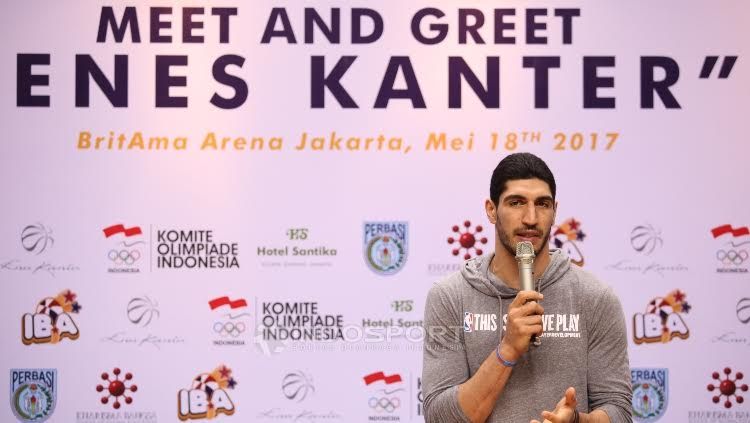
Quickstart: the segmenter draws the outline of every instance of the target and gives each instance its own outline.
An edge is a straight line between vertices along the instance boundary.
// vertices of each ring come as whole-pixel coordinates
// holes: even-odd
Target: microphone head
[[[535,253],[534,251],[533,244],[529,241],[524,241],[517,243],[516,250],[516,258],[522,258],[535,257]]]

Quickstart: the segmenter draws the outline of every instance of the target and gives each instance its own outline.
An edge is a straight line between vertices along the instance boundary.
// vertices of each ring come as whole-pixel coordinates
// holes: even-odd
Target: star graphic
[[[64,293],[65,302],[72,302],[75,300],[76,296],[72,291],[68,290]]]
[[[584,232],[580,231],[578,231],[577,240],[580,241],[584,241],[585,236]]]
[[[577,221],[573,218],[571,218],[569,222],[569,226],[571,230],[576,230],[579,228],[580,224],[581,223]]]
[[[234,389],[237,384],[237,383],[234,378],[230,378],[228,384],[228,388],[230,389]]]
[[[683,302],[685,298],[685,294],[679,290],[676,290],[674,294],[675,301],[679,302]]]
[[[693,307],[688,304],[688,303],[684,303],[682,307],[682,309],[684,313],[688,313],[691,309]]]
[[[222,378],[226,378],[230,376],[231,372],[232,371],[225,366],[222,366],[219,370],[219,372]]]
[[[74,302],[72,306],[72,312],[75,313],[79,313],[82,307],[80,306],[78,302]]]

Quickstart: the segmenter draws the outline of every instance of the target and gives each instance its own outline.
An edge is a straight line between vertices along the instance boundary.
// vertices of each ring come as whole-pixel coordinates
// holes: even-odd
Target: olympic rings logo
[[[230,322],[215,322],[213,326],[213,331],[223,337],[232,336],[230,337],[236,338],[246,331],[246,327],[245,323],[240,322],[236,324]]]
[[[727,251],[722,250],[718,250],[716,254],[717,259],[724,264],[733,264],[738,266],[745,262],[748,258],[748,252],[745,250],[739,250],[739,251],[731,249]]]
[[[133,265],[136,261],[140,259],[141,255],[139,250],[135,250],[129,251],[125,249],[120,250],[110,250],[108,254],[108,258],[113,262],[118,265],[124,264],[129,265]]]
[[[371,409],[375,409],[378,413],[383,411],[391,413],[400,407],[400,399],[396,397],[391,398],[383,397],[379,398],[371,397],[368,402]]]

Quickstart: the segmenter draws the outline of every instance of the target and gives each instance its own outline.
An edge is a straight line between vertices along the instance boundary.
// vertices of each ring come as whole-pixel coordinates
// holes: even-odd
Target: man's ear
[[[556,200],[555,203],[553,213],[553,223],[556,222],[556,214],[558,207],[559,204]]]
[[[491,199],[490,200],[489,198],[485,200],[485,209],[487,217],[491,224],[496,224],[497,217],[496,208],[495,204],[493,203]]]

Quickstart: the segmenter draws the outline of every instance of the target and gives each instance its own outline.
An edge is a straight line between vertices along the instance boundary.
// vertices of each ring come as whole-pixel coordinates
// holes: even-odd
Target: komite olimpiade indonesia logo
[[[748,273],[748,260],[750,260],[750,253],[747,246],[750,245],[750,230],[747,226],[739,227],[734,227],[728,224],[724,224],[711,229],[711,233],[714,239],[721,243],[716,253],[716,259],[721,266],[716,271],[720,273]]]
[[[365,260],[370,268],[376,273],[383,275],[389,275],[397,273],[403,266],[406,262],[408,250],[408,222],[366,222],[364,225],[364,250]]]
[[[113,239],[112,244],[107,253],[107,257],[110,263],[108,268],[108,272],[113,273],[135,273],[139,272],[138,263],[143,255],[141,251],[145,242],[140,238],[143,234],[141,228],[137,226],[127,227],[119,223],[107,227],[102,230],[106,239]]]
[[[11,409],[19,421],[40,423],[46,421],[54,411],[56,403],[56,386],[57,376],[56,369],[10,369],[10,395]]]
[[[654,422],[663,416],[667,407],[668,399],[668,369],[664,368],[635,368],[631,370],[633,418],[637,421],[642,422]]]
[[[366,386],[371,387],[370,396],[368,399],[368,405],[376,414],[369,419],[375,421],[380,420],[397,421],[401,419],[396,416],[391,416],[394,418],[383,418],[377,414],[391,414],[400,408],[401,404],[401,393],[405,391],[401,386],[403,381],[399,373],[388,375],[381,371],[378,371],[367,375],[363,377]]]

